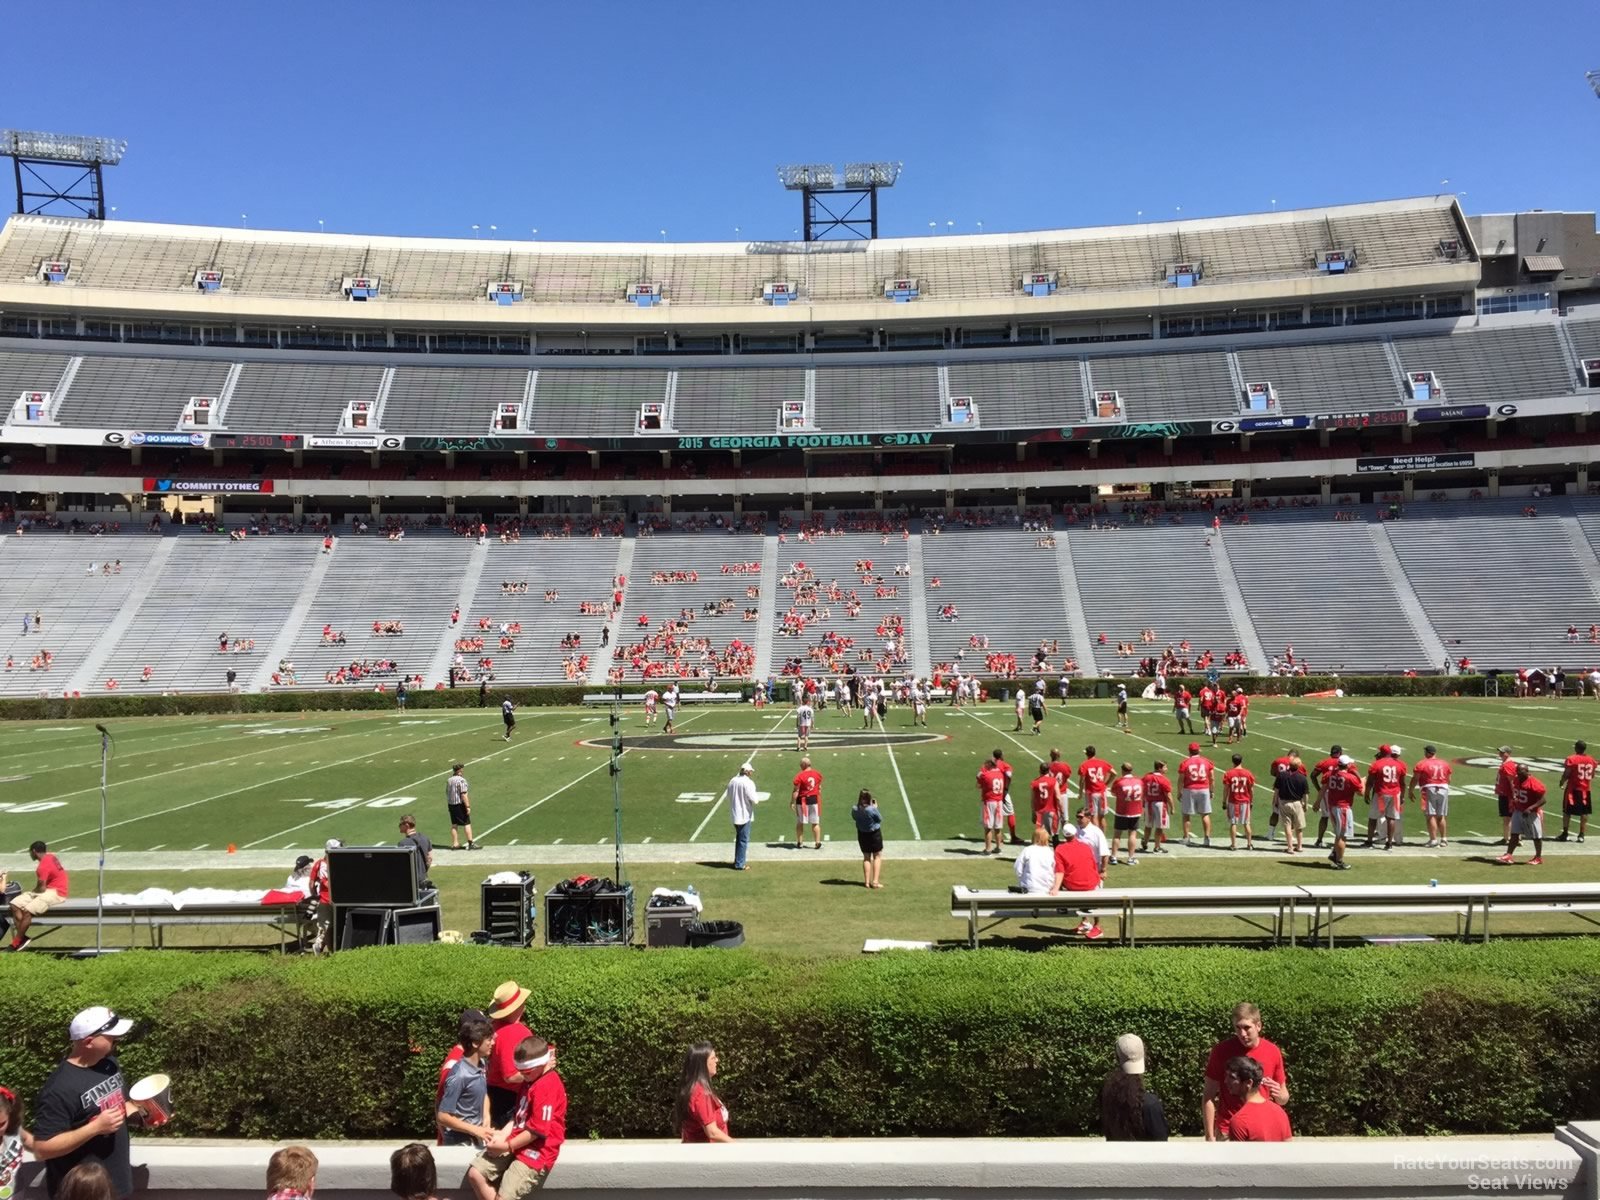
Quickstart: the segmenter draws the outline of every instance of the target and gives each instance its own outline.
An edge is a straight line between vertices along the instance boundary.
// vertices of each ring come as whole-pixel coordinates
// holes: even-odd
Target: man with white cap
[[[735,853],[733,865],[735,870],[748,870],[747,856],[750,834],[750,827],[753,822],[754,808],[759,801],[753,778],[753,764],[747,760],[727,785],[725,793],[729,802],[730,812],[735,834]]]
[[[1354,799],[1362,790],[1362,780],[1352,769],[1353,759],[1348,755],[1341,754],[1333,768],[1325,775],[1322,786],[1322,797],[1334,836],[1333,850],[1329,857],[1335,869],[1346,870],[1345,854],[1347,843],[1355,834],[1352,808]]]
[[[68,1172],[81,1162],[96,1161],[107,1170],[117,1200],[134,1194],[127,1122],[143,1116],[142,1108],[127,1099],[124,1079],[114,1054],[117,1040],[128,1033],[133,1024],[102,1005],[79,1011],[70,1024],[71,1051],[44,1083],[34,1105],[35,1157],[46,1163],[46,1188],[54,1198]]]
[[[1100,888],[1102,877],[1101,862],[1097,859],[1095,850],[1078,837],[1078,828],[1070,824],[1063,827],[1061,840],[1056,847],[1054,855],[1055,867],[1050,895],[1066,892],[1090,892]],[[1076,931],[1087,939],[1095,940],[1103,936],[1098,917],[1084,911]]]

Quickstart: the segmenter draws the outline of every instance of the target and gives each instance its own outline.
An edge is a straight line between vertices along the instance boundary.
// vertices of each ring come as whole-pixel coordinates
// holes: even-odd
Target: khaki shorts
[[[60,905],[66,899],[58,892],[51,889],[41,892],[22,892],[10,901],[10,907],[16,908],[33,916],[44,916],[50,908]]]
[[[548,1170],[539,1171],[529,1167],[514,1156],[492,1156],[481,1153],[472,1164],[496,1192],[497,1200],[522,1200],[541,1189],[549,1174]]]
[[[1297,831],[1304,831],[1306,824],[1306,811],[1304,802],[1300,801],[1280,802],[1279,809],[1280,821],[1287,828]]]

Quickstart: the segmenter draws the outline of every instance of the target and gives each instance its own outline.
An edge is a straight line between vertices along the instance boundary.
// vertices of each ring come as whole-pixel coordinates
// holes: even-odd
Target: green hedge
[[[122,1053],[129,1078],[162,1069],[175,1077],[173,1135],[293,1138],[426,1136],[435,1078],[458,1012],[513,975],[533,990],[529,1024],[555,1041],[571,1098],[571,1136],[665,1136],[676,1074],[686,1045],[704,1038],[718,1045],[735,1134],[757,1136],[1056,1136],[1097,1132],[1096,1097],[1120,1032],[1138,1031],[1148,1043],[1152,1086],[1164,1096],[1175,1130],[1195,1135],[1205,1052],[1226,1031],[1232,1002],[1253,998],[1288,1060],[1296,1131],[1306,1134],[1546,1131],[1559,1121],[1600,1117],[1600,1069],[1583,1050],[1600,1024],[1600,942],[1579,940],[1266,952],[1221,948],[910,953],[812,963],[742,951],[516,951],[466,946],[401,947],[341,953],[328,960],[137,951],[94,961],[11,958],[0,994],[0,1081],[31,1097],[64,1048],[65,1026],[77,1008],[104,1001],[149,1029]]]

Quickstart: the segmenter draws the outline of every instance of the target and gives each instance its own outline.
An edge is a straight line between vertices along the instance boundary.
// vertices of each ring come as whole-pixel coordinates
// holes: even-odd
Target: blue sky
[[[0,50],[0,122],[16,127],[126,137],[130,151],[107,181],[118,218],[264,227],[464,237],[495,223],[502,237],[579,240],[786,238],[798,224],[799,202],[777,184],[773,167],[785,161],[903,160],[904,176],[883,201],[882,233],[993,232],[1241,212],[1431,193],[1447,178],[1470,212],[1596,207],[1600,104],[1583,77],[1600,62],[1600,6],[1572,2],[1100,3],[771,3],[575,4],[330,0],[168,0],[162,3],[13,4]],[[52,47],[66,48],[57,77],[47,67]]]

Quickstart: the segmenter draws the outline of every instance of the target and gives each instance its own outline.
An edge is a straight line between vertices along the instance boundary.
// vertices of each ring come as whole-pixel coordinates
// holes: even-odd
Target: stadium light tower
[[[20,214],[66,215],[101,220],[106,218],[102,168],[119,164],[127,148],[126,140],[10,129],[0,131],[0,156],[13,159],[17,197],[15,211]]]
[[[840,175],[832,164],[793,164],[777,167],[778,176],[785,189],[801,192],[803,209],[803,240],[807,242],[835,239],[876,239],[878,235],[878,191],[895,185],[903,166],[902,162],[848,162]]]

